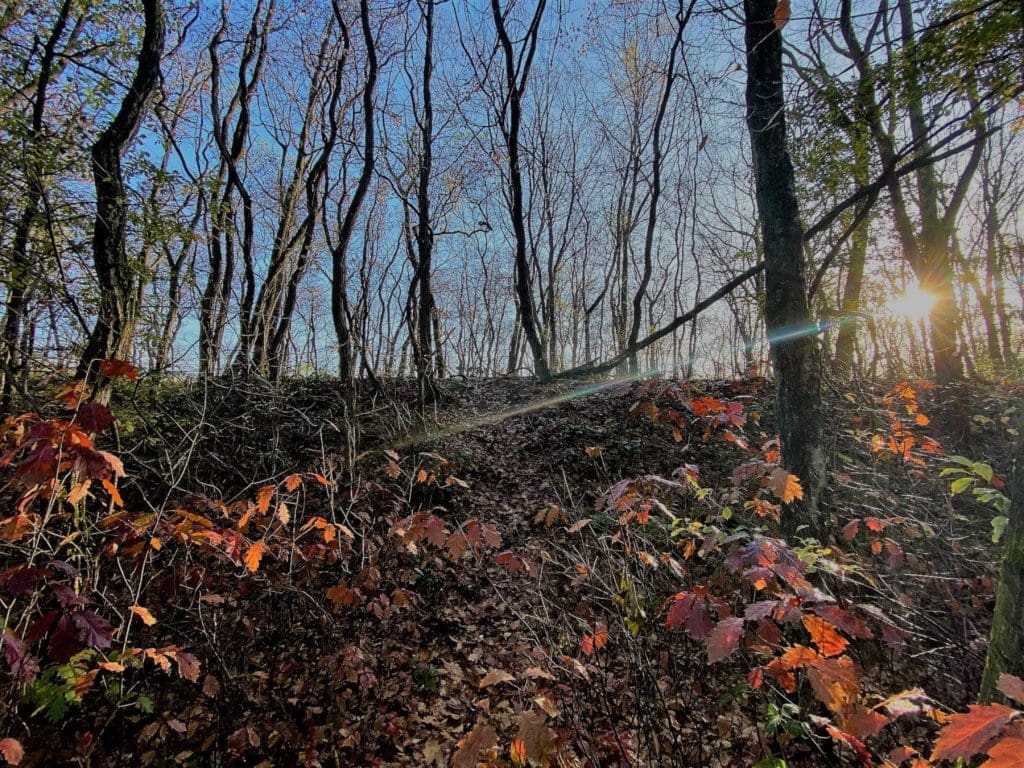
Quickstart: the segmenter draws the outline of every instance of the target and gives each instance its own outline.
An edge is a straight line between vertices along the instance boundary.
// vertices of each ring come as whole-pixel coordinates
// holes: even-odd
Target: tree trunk
[[[128,217],[128,199],[121,166],[122,157],[138,130],[159,87],[161,58],[165,40],[165,18],[162,0],[143,0],[145,29],[138,57],[136,73],[117,113],[92,147],[91,162],[97,198],[97,210],[93,235],[93,259],[100,290],[100,299],[95,325],[79,362],[77,376],[86,377],[95,361],[107,358],[127,358],[130,354],[138,311],[138,278],[127,253],[126,240]]]
[[[746,91],[747,119],[751,140],[756,192],[765,257],[765,316],[775,369],[777,392],[776,416],[779,427],[783,459],[787,469],[798,476],[804,488],[804,500],[783,523],[787,534],[792,534],[806,524],[810,534],[823,538],[827,530],[818,508],[818,499],[825,476],[819,367],[815,339],[817,328],[810,322],[803,250],[803,235],[795,189],[794,171],[786,145],[785,109],[782,76],[782,38],[775,19],[777,0],[745,0],[745,34],[748,77]]]
[[[1002,698],[996,689],[999,676],[1004,673],[1024,678],[1024,439],[1018,442],[1010,489],[1011,505],[1008,515],[1009,521],[1003,535],[1003,554],[987,657],[979,697],[985,703]]]

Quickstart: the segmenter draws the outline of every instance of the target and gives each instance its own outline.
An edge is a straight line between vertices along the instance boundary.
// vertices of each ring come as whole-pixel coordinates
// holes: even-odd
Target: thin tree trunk
[[[795,189],[795,176],[786,144],[785,110],[782,63],[782,37],[775,20],[777,0],[744,0],[746,24],[745,34],[748,77],[746,90],[747,120],[751,138],[755,185],[765,256],[765,315],[776,374],[777,398],[776,416],[779,427],[783,459],[788,470],[797,475],[803,485],[804,501],[783,521],[786,532],[793,535],[802,524],[808,526],[809,533],[823,539],[828,531],[818,509],[818,497],[825,479],[819,363],[808,304],[803,245],[803,235]]]

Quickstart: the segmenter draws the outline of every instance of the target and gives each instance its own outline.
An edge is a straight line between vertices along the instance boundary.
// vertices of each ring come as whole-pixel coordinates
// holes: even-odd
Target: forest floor
[[[716,648],[714,638],[767,595],[784,606],[791,589],[850,637],[840,646],[872,711],[890,694],[921,687],[938,710],[964,708],[977,693],[992,606],[998,549],[991,541],[993,512],[939,474],[954,453],[990,463],[996,487],[1008,468],[1019,386],[974,384],[955,398],[967,412],[968,435],[942,435],[950,395],[925,388],[835,385],[827,395],[830,489],[824,504],[835,537],[830,549],[791,541],[801,575],[750,582],[729,563],[732,543],[754,546],[772,536],[792,500],[772,482],[772,389],[769,381],[552,383],[506,379],[444,383],[438,402],[424,420],[415,415],[411,385],[394,384],[360,398],[361,430],[355,467],[348,465],[341,394],[336,382],[149,384],[121,387],[115,400],[116,430],[98,443],[124,461],[123,511],[108,501],[94,513],[95,552],[58,540],[49,556],[88,571],[96,613],[110,622],[111,637],[70,659],[57,653],[50,625],[34,633],[43,672],[27,688],[0,675],[0,693],[11,706],[0,727],[26,747],[22,765],[173,765],[654,766],[828,765],[855,760],[856,752],[815,727],[814,714],[843,722],[839,707],[822,705],[818,683],[792,685],[768,660],[812,624],[774,615]],[[862,733],[876,756],[926,742],[934,721],[885,715],[887,721]],[[697,595],[702,619],[720,626],[678,628],[670,613],[683,595]],[[0,573],[12,573],[18,552],[6,549]]]

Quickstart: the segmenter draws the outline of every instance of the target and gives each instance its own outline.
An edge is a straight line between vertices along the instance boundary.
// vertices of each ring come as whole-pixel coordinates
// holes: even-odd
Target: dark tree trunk
[[[80,378],[86,376],[95,361],[107,358],[127,358],[130,354],[138,311],[139,279],[128,255],[126,245],[128,202],[121,166],[122,157],[138,130],[159,87],[161,58],[165,40],[165,18],[162,0],[143,0],[145,29],[138,57],[136,73],[116,115],[92,147],[91,162],[97,198],[97,210],[93,235],[93,260],[101,293],[96,322],[80,360],[77,373]]]
[[[501,117],[508,158],[510,189],[510,213],[515,242],[515,289],[522,330],[533,357],[535,374],[542,380],[549,379],[551,374],[538,326],[527,254],[528,240],[525,228],[524,196],[519,141],[521,122],[521,104],[538,38],[539,26],[546,4],[545,0],[539,1],[524,43],[526,50],[517,60],[498,0],[492,0],[491,7],[495,26],[503,54],[507,89]],[[507,128],[504,121],[507,113]]]
[[[987,659],[979,696],[983,703],[1001,698],[995,687],[1002,673],[1024,678],[1024,439],[1018,443],[1010,490],[1011,506],[1008,515],[1009,521],[1003,535],[1003,554]]]
[[[804,488],[804,501],[784,521],[787,533],[794,533],[800,525],[808,526],[810,534],[823,538],[827,531],[818,509],[818,497],[825,478],[819,367],[815,339],[816,327],[810,322],[803,250],[803,235],[795,189],[794,171],[786,145],[785,110],[782,75],[782,38],[775,19],[777,0],[745,0],[745,33],[748,73],[746,92],[747,121],[751,139],[756,191],[765,258],[765,314],[777,382],[777,414],[783,459],[787,469],[798,476]]]

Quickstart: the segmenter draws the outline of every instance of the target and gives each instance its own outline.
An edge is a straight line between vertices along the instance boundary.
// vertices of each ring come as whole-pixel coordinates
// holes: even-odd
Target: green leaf
[[[958,494],[969,488],[975,481],[973,477],[962,477],[955,480],[950,484],[950,490],[953,495]]]
[[[948,457],[948,460],[953,463],[963,466],[972,471],[973,471],[975,462],[963,456],[956,455]]]
[[[1004,533],[1009,521],[1008,517],[1004,516],[998,516],[992,519],[991,523],[993,530],[992,539],[993,543],[999,543]]]
[[[754,764],[753,768],[787,768],[788,764],[784,759],[774,756],[766,757]]]
[[[982,462],[978,462],[974,464],[972,469],[975,474],[983,478],[987,482],[991,482],[994,472],[991,466]]]

